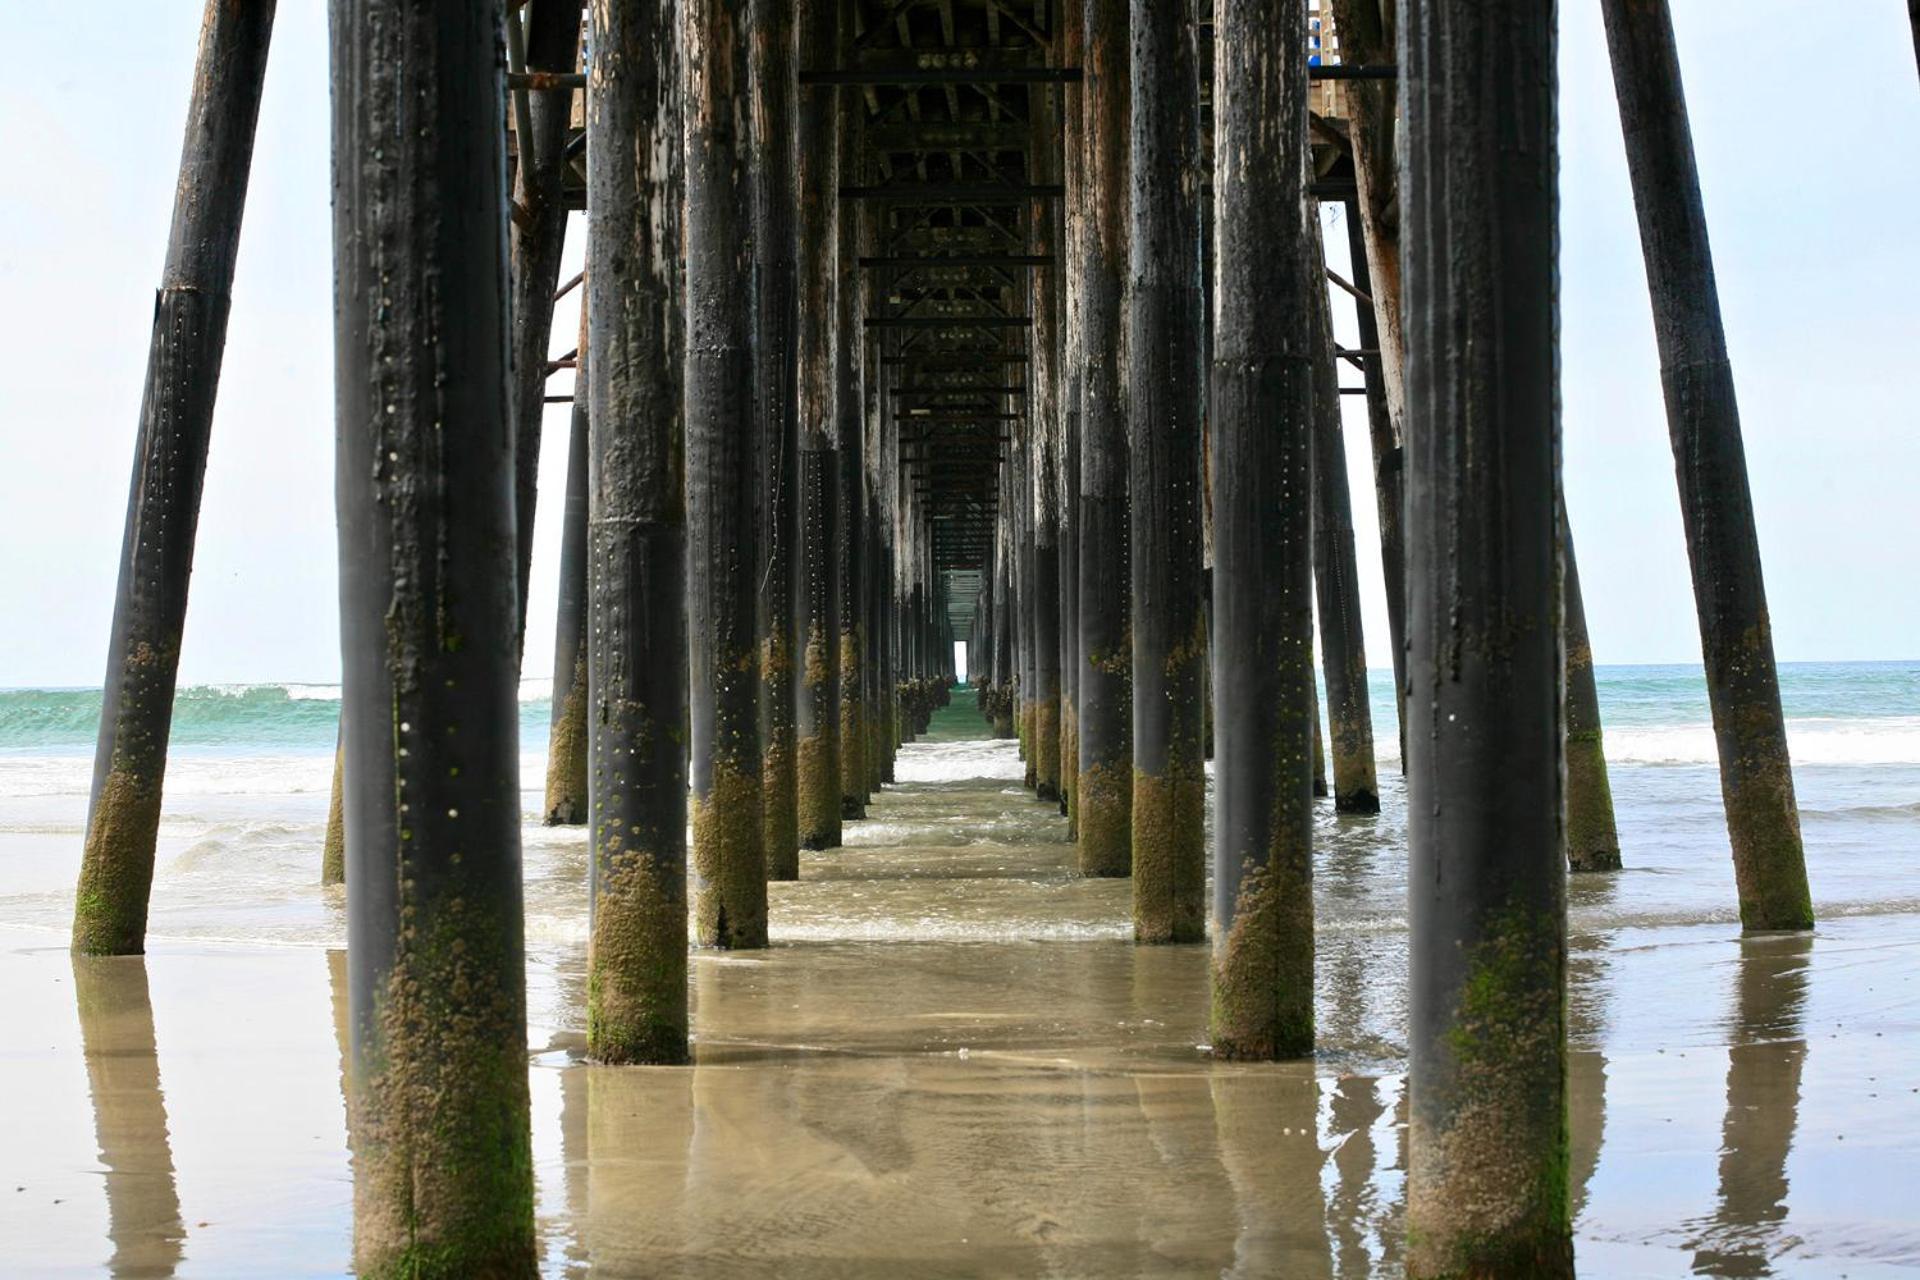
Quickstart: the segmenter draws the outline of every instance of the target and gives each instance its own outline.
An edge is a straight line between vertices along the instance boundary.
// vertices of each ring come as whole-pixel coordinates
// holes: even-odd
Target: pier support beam
[[[1402,765],[1404,769],[1404,691],[1406,687],[1405,634],[1406,597],[1402,447],[1390,407],[1385,363],[1380,353],[1382,340],[1368,263],[1368,252],[1359,204],[1350,200],[1344,207],[1353,282],[1360,296],[1354,300],[1360,349],[1377,353],[1361,356],[1375,484],[1376,503],[1395,694],[1396,730],[1402,742]]]
[[[1214,544],[1213,588],[1216,794],[1211,1038],[1216,1058],[1269,1059],[1307,1055],[1313,1046],[1312,757],[1314,706],[1310,465],[1314,421],[1312,291],[1323,288],[1304,244],[1308,108],[1303,5],[1272,6],[1261,0],[1219,0],[1216,15],[1214,90],[1215,285],[1210,407]]]
[[[1199,942],[1206,938],[1204,818],[1204,675],[1207,641],[1202,595],[1203,501],[1201,492],[1203,340],[1198,193],[1200,144],[1196,33],[1190,4],[1132,0],[1129,281],[1126,301],[1127,409],[1133,428],[1130,462],[1130,556],[1133,592],[1132,655],[1133,705],[1132,846],[1135,941],[1159,943]]]
[[[588,377],[590,342],[587,310],[582,309],[570,430],[559,567],[559,583],[552,676],[547,774],[544,798],[544,821],[549,825],[577,825],[587,822],[589,801],[588,579],[590,432]]]
[[[524,638],[531,571],[551,324],[568,216],[561,183],[568,164],[564,150],[572,113],[573,89],[528,90],[524,132],[515,136],[518,152],[513,195],[518,210],[510,222],[513,407],[516,442],[515,494],[520,635]],[[508,23],[524,22],[524,68],[531,73],[568,74],[575,70],[581,26],[579,0],[529,0],[524,15],[508,12]]]
[[[865,818],[867,759],[866,649],[867,551],[866,455],[862,373],[864,349],[858,267],[860,222],[872,216],[870,206],[850,206],[842,211],[837,228],[839,290],[836,295],[835,403],[840,471],[838,525],[839,592],[835,611],[839,626],[840,805],[842,821]],[[851,91],[842,99],[839,129],[843,159],[855,165],[842,181],[858,182],[859,131],[855,122],[865,107]]]
[[[1122,289],[1128,257],[1128,159],[1131,91],[1128,0],[1084,0],[1085,69],[1082,90],[1085,141],[1081,277],[1083,381],[1079,530],[1080,639],[1076,678],[1080,751],[1076,788],[1080,871],[1090,876],[1125,876],[1131,872],[1132,736],[1127,424],[1122,363]]]
[[[1566,670],[1566,734],[1567,838],[1569,868],[1576,872],[1620,870],[1622,863],[1606,760],[1594,667],[1572,537],[1562,500],[1561,519],[1564,646]]]
[[[687,725],[688,665],[680,270],[683,166],[678,3],[666,3],[594,6],[587,110],[589,131],[600,142],[588,181],[587,302],[590,448],[594,462],[589,497],[589,635],[591,906],[588,990],[588,1055],[611,1063],[677,1063],[687,1060]]]
[[[274,0],[209,0],[204,13],[166,258],[156,299],[128,504],[72,935],[73,950],[89,954],[143,953],[172,711],[196,531],[262,87],[275,11]]]
[[[1743,927],[1749,930],[1809,929],[1814,923],[1733,378],[1727,350],[1675,39],[1667,0],[1604,0],[1602,6],[1653,308],[1670,430],[1701,633],[1703,656]]]
[[[1407,801],[1410,855],[1410,1068],[1407,1274],[1411,1277],[1570,1278],[1573,1274],[1567,1179],[1565,1001],[1566,946],[1558,545],[1557,260],[1555,5],[1534,0],[1414,0],[1403,13],[1406,144],[1409,662]]]
[[[788,0],[751,0],[752,29],[753,157],[750,167],[754,229],[756,318],[755,392],[762,519],[758,582],[763,748],[764,838],[768,877],[772,880],[797,880],[799,864],[794,715],[794,599],[796,452],[797,446],[795,337],[797,320],[794,206],[792,196],[795,95],[793,10]]]
[[[699,945],[757,949],[767,941],[767,890],[762,801],[755,549],[756,490],[752,295],[751,187],[747,171],[751,133],[747,7],[732,0],[684,0],[686,71],[686,458],[688,525],[691,766],[695,936]]]
[[[1305,228],[1307,267],[1318,285],[1310,296],[1314,360],[1313,511],[1314,571],[1321,635],[1321,656],[1326,688],[1332,764],[1332,792],[1337,813],[1378,813],[1379,799],[1359,593],[1357,560],[1330,305],[1324,283],[1325,256],[1318,208],[1307,209]]]
[[[799,90],[794,131],[794,177],[797,193],[798,283],[798,447],[795,626],[800,662],[795,688],[796,800],[799,844],[810,851],[834,847],[841,843],[838,584],[839,464],[836,449],[834,350],[837,339],[838,191],[841,168],[835,98],[856,91],[814,84]],[[837,6],[834,0],[795,0],[796,66],[803,68],[831,67],[836,56]]]
[[[498,131],[505,112],[498,7],[437,5],[425,11],[399,0],[336,0],[331,4],[339,543],[344,706],[355,1272],[364,1276],[533,1276],[536,1271],[526,1045],[517,704],[518,662],[515,545],[514,452],[508,360],[505,181]]]

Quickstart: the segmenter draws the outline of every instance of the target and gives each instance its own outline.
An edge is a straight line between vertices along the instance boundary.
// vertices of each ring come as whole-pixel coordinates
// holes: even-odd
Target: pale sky
[[[1824,8],[1786,0],[1673,0],[1760,527],[1778,654],[1784,660],[1920,658],[1920,525],[1913,493],[1920,466],[1920,91],[1907,17],[1897,0],[1860,0]],[[17,56],[0,86],[0,151],[7,159],[0,232],[0,686],[100,684],[155,286],[163,257],[201,5],[198,0],[122,0],[60,7],[0,0]],[[181,668],[182,684],[273,680],[333,682],[339,673],[332,492],[331,320],[325,5],[318,0],[281,0],[238,271]],[[1697,662],[1698,642],[1630,192],[1596,0],[1562,0],[1562,347],[1566,485],[1599,662]],[[566,415],[562,406],[548,413],[526,674],[549,673]],[[1348,432],[1371,663],[1388,664],[1364,422],[1352,397]],[[554,350],[573,346],[575,314],[564,305],[555,323]]]

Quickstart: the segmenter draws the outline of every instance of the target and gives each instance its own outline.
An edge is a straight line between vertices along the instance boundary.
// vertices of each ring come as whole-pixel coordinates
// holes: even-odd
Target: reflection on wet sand
[[[564,1069],[562,1132],[585,1126],[587,1160],[567,1163],[567,1178],[584,1180],[585,1220],[573,1227],[592,1273],[802,1277],[1182,1274],[1330,1277],[1335,1273],[1322,1178],[1327,1156],[1319,1130],[1320,1088],[1309,1070],[1110,1072],[943,1058],[796,1056],[645,1070],[578,1065]],[[1379,1274],[1366,1259],[1339,1274]]]
[[[158,1065],[155,1031],[144,956],[98,957],[72,956],[74,984],[100,1163],[105,1167],[104,1182],[112,1251],[107,1271],[118,1280],[172,1276],[182,1259],[185,1239]]]
[[[1727,1277],[1775,1276],[1774,1261],[1799,1242],[1781,1230],[1787,1216],[1788,1183],[1786,1168],[1798,1121],[1803,1067],[1807,1052],[1804,1025],[1807,980],[1814,942],[1810,935],[1772,935],[1742,939],[1728,1033],[1731,1037],[1716,1211],[1692,1243],[1695,1273]]]
[[[1607,991],[1607,956],[1604,939],[1575,937],[1570,948],[1568,967],[1568,1106],[1569,1184],[1572,1218],[1577,1222],[1586,1209],[1590,1184],[1598,1164],[1604,1140],[1606,1109],[1607,1062],[1599,1047],[1604,1041],[1605,1012],[1602,1005]]]

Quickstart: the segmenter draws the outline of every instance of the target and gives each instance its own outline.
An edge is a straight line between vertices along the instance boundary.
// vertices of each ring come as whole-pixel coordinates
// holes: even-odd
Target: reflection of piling
[[[196,530],[260,98],[275,9],[274,0],[207,0],[203,21],[166,259],[156,299],[122,550],[72,938],[73,950],[91,954],[136,954],[143,951],[172,709]]]
[[[834,353],[836,335],[838,185],[841,171],[841,151],[836,124],[836,98],[855,91],[820,85],[800,89],[795,117],[794,142],[798,251],[798,460],[795,619],[795,642],[799,649],[799,674],[795,687],[796,787],[799,839],[805,849],[835,848],[841,842],[839,707],[840,686],[838,624],[835,612],[839,573],[838,544],[839,464],[836,452]],[[835,55],[838,11],[830,0],[796,0],[797,64],[802,68],[831,66]]]
[[[1309,299],[1314,349],[1313,522],[1314,566],[1332,753],[1332,791],[1337,812],[1378,813],[1379,805],[1354,533],[1330,306],[1324,284],[1319,283],[1325,257],[1318,210],[1310,206],[1305,223],[1305,250],[1317,285]]]
[[[1200,490],[1203,332],[1196,168],[1200,162],[1196,36],[1184,6],[1135,0],[1132,15],[1132,88],[1125,395],[1133,434],[1129,456],[1133,751],[1131,827],[1135,940],[1154,943],[1202,941],[1206,936],[1204,822],[1203,685],[1206,639],[1202,602],[1202,498]]]
[[[144,959],[73,956],[75,993],[100,1163],[104,1166],[109,1238],[114,1249],[106,1267],[112,1276],[171,1276],[182,1260],[185,1231],[181,1216],[164,1099],[158,1069],[155,1031]]]
[[[685,388],[692,811],[695,931],[701,945],[757,948],[766,942],[766,885],[759,729],[759,676],[756,628],[757,581],[752,565],[755,494],[751,293],[741,285],[752,279],[751,193],[746,174],[750,106],[748,16],[717,0],[686,0],[686,384]]]
[[[1551,68],[1555,43],[1552,8],[1518,0],[1418,0],[1404,12],[1408,353],[1409,801],[1411,956],[1408,1271],[1411,1276],[1571,1277],[1565,1098],[1565,878],[1563,872],[1557,507],[1555,89],[1551,74],[1516,75],[1513,67]]]
[[[498,59],[499,16],[451,6],[423,13],[397,0],[335,0],[333,53],[338,481],[351,1014],[354,1057],[355,1263],[361,1274],[531,1274],[534,1268],[518,790],[516,568],[500,549],[514,545],[513,440],[508,391],[503,160],[497,133],[506,106]]]
[[[1563,505],[1560,524],[1562,541],[1566,680],[1566,835],[1569,866],[1574,872],[1619,870],[1622,864],[1606,761],[1593,660],[1572,538]]]
[[[1216,1073],[1209,1081],[1220,1159],[1237,1202],[1238,1230],[1230,1276],[1286,1277],[1290,1280],[1332,1280],[1334,1259],[1322,1176],[1328,1159],[1319,1141],[1320,1089],[1311,1071],[1298,1074]],[[1222,12],[1234,1],[1223,0]]]
[[[1313,711],[1310,484],[1313,399],[1309,291],[1316,288],[1300,244],[1307,119],[1305,66],[1295,54],[1306,39],[1300,6],[1269,7],[1254,0],[1222,0],[1217,11],[1214,70],[1216,243],[1215,332],[1211,376],[1216,758],[1212,1039],[1216,1057],[1268,1058],[1309,1053],[1313,1042],[1312,765]]]
[[[597,1060],[617,1062],[679,1062],[687,1057],[686,929],[687,702],[686,513],[683,497],[682,375],[678,277],[682,168],[678,6],[596,6],[588,98],[589,127],[606,141],[589,173],[587,268],[592,456],[589,661],[592,784],[588,1052]]]
[[[763,514],[758,571],[763,754],[764,838],[769,879],[796,880],[799,872],[794,719],[794,607],[797,461],[796,271],[792,149],[795,106],[793,10],[784,0],[755,0],[751,6],[753,126],[750,172],[754,226],[756,314],[755,405]]]
[[[1701,633],[1705,671],[1718,748],[1724,802],[1744,927],[1753,930],[1809,928],[1813,918],[1733,378],[1729,363],[1675,40],[1667,0],[1607,0],[1602,4],[1645,259]]]
[[[1122,344],[1122,286],[1128,251],[1128,148],[1130,109],[1127,0],[1088,0],[1084,13],[1085,71],[1081,92],[1085,142],[1080,275],[1083,341],[1079,546],[1080,641],[1076,675],[1079,752],[1076,795],[1080,871],[1093,876],[1127,876],[1131,863],[1131,668],[1127,483],[1127,423],[1120,351]]]
[[[544,814],[548,825],[576,825],[588,819],[588,708],[589,696],[588,593],[590,450],[588,348],[590,339],[587,310],[582,306],[563,511]]]
[[[1787,1216],[1788,1162],[1796,1132],[1806,1054],[1804,1015],[1812,937],[1743,940],[1738,967],[1718,1176],[1717,1208],[1708,1238],[1696,1244],[1694,1273],[1724,1276],[1765,1276],[1775,1274],[1769,1256],[1776,1256],[1778,1231]]]

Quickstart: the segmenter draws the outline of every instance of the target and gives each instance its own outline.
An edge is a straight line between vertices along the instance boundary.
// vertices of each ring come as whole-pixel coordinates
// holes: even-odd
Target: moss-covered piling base
[[[327,824],[323,838],[321,880],[322,885],[344,885],[346,879],[343,798],[344,770],[344,746],[337,746],[332,779]]]
[[[1566,745],[1566,832],[1569,867],[1573,872],[1600,872],[1621,870],[1622,862],[1601,735],[1598,731],[1586,734],[1568,734]]]
[[[1718,734],[1721,756],[1746,748],[1737,770],[1722,769],[1723,798],[1727,813],[1743,929],[1749,932],[1806,930],[1815,926],[1790,763],[1783,740],[1770,748],[1765,734],[1755,733],[1747,744],[1734,734]]]
[[[753,949],[767,946],[767,879],[763,827],[763,802],[760,776],[728,761],[714,760],[710,787],[706,795],[692,797],[692,862],[695,875],[694,936],[698,945],[731,949]]]
[[[588,815],[588,735],[587,712],[588,681],[584,645],[573,681],[551,725],[545,796],[544,822],[548,825],[578,825],[586,822]]]
[[[1089,766],[1078,774],[1076,790],[1077,800],[1079,867],[1083,875],[1095,877],[1125,877],[1132,873],[1133,843],[1131,815],[1132,789],[1129,767],[1121,764]]]
[[[116,767],[104,778],[92,806],[74,907],[71,950],[86,955],[142,955],[161,806],[159,779],[144,780]]]
[[[676,1064],[688,1061],[687,916],[684,882],[676,875],[662,874],[652,859],[638,852],[620,852],[607,860],[598,885],[589,955],[588,1004],[588,1054],[591,1060],[613,1064]]]
[[[376,999],[353,1080],[354,1260],[356,1275],[397,1280],[466,1277],[530,1277],[537,1275],[523,987],[499,937],[504,921],[484,919],[455,899],[442,904],[440,919],[419,921]]]
[[[1450,1024],[1440,1045],[1415,1051],[1409,1117],[1408,1237],[1407,1274],[1420,1280],[1484,1277],[1488,1280],[1570,1280],[1574,1273],[1569,1199],[1565,1067],[1565,941],[1560,920],[1551,913],[1516,903],[1489,917],[1469,962]]]
[[[1166,775],[1158,776],[1135,770],[1132,776],[1132,812],[1131,816],[1134,931],[1136,942],[1148,944],[1194,943],[1206,940],[1204,811],[1205,805],[1204,773],[1171,761]]]
[[[1210,1025],[1213,1057],[1224,1060],[1270,1061],[1311,1055],[1314,1047],[1314,918],[1310,881],[1287,886],[1265,866],[1245,870],[1235,900],[1231,927],[1216,941],[1212,966]]]
[[[1060,781],[1061,756],[1060,751],[1060,702],[1056,699],[1048,699],[1036,704],[1032,714],[1032,741],[1029,755],[1034,781],[1033,786],[1038,799],[1057,802],[1061,797]]]
[[[840,772],[837,742],[825,733],[798,738],[796,749],[796,799],[798,839],[801,848],[816,851],[840,846],[842,836]]]
[[[793,881],[799,878],[799,831],[797,801],[797,775],[793,732],[790,727],[783,733],[770,734],[762,761],[762,780],[764,791],[763,829],[767,877],[770,881]]]

